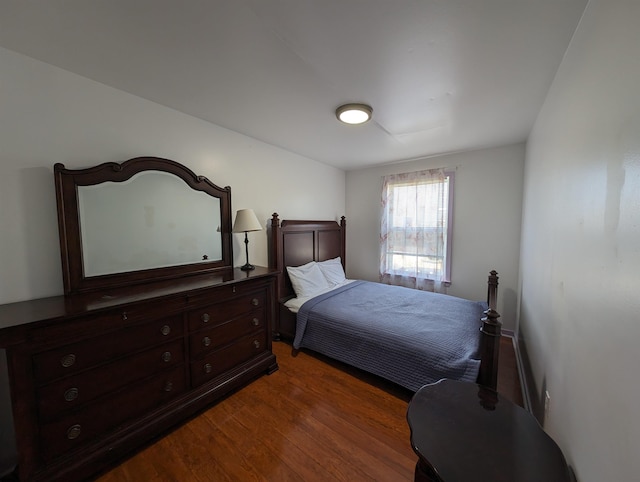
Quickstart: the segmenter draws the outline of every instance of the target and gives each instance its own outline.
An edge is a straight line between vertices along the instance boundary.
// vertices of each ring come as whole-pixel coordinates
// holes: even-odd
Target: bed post
[[[346,271],[346,217],[342,216],[340,221],[341,243],[341,257],[343,269]]]
[[[497,307],[496,305],[497,301],[498,277],[498,273],[494,270],[492,270],[489,275],[488,280],[488,284],[487,301],[488,307],[495,310]]]
[[[270,243],[268,253],[268,262],[269,268],[280,269],[281,261],[280,257],[281,255],[279,231],[280,224],[278,216],[278,213],[273,213],[271,220],[267,227],[268,235],[270,238]]]
[[[482,319],[480,352],[481,360],[480,371],[478,377],[478,383],[491,388],[497,391],[497,381],[499,358],[499,354],[501,331],[501,323],[499,320],[500,315],[496,310],[498,279],[497,272],[493,269],[488,278],[488,293],[487,302],[489,307]]]
[[[281,271],[277,274],[276,281],[275,295],[276,305],[274,325],[272,328],[272,339],[276,341],[280,340],[280,308],[279,304],[281,296],[283,280],[282,265],[282,255],[280,229],[280,222],[278,218],[278,213],[273,213],[271,221],[267,226],[267,232],[269,240],[268,261],[268,267]]]

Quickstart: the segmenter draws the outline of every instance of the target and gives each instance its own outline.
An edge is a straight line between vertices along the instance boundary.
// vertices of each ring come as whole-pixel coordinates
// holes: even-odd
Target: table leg
[[[420,459],[416,464],[414,476],[414,482],[444,482],[431,468]]]

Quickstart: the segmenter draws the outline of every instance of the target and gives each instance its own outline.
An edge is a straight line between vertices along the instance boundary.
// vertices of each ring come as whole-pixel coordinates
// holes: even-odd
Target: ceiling
[[[0,46],[307,157],[346,170],[451,152],[518,143],[526,139],[588,0],[96,0],[3,0],[0,4]],[[335,119],[335,108],[346,102],[366,102],[374,108],[373,120],[361,126],[346,126]]]

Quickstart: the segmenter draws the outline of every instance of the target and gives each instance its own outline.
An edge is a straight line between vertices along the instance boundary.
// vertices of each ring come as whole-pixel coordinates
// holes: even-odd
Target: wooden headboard
[[[274,213],[268,226],[269,258],[269,267],[280,270],[277,280],[276,297],[281,307],[279,319],[274,328],[274,335],[276,339],[280,335],[287,337],[295,331],[287,329],[287,320],[282,319],[289,316],[288,311],[281,304],[295,295],[286,270],[286,266],[298,266],[313,261],[320,261],[340,257],[344,269],[346,258],[346,221],[343,215],[339,223],[334,221],[300,220],[279,220],[278,214]]]

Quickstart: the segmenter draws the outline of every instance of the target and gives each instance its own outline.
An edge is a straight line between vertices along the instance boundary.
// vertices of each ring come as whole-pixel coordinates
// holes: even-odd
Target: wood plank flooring
[[[322,357],[303,352],[292,358],[290,345],[274,341],[274,351],[281,369],[270,376],[263,376],[248,386],[234,393],[200,415],[99,478],[99,482],[137,482],[300,481],[412,481],[416,458],[410,446],[410,435],[405,416],[411,393],[394,385]],[[499,391],[505,396],[521,404],[520,389],[511,340],[502,338]]]

